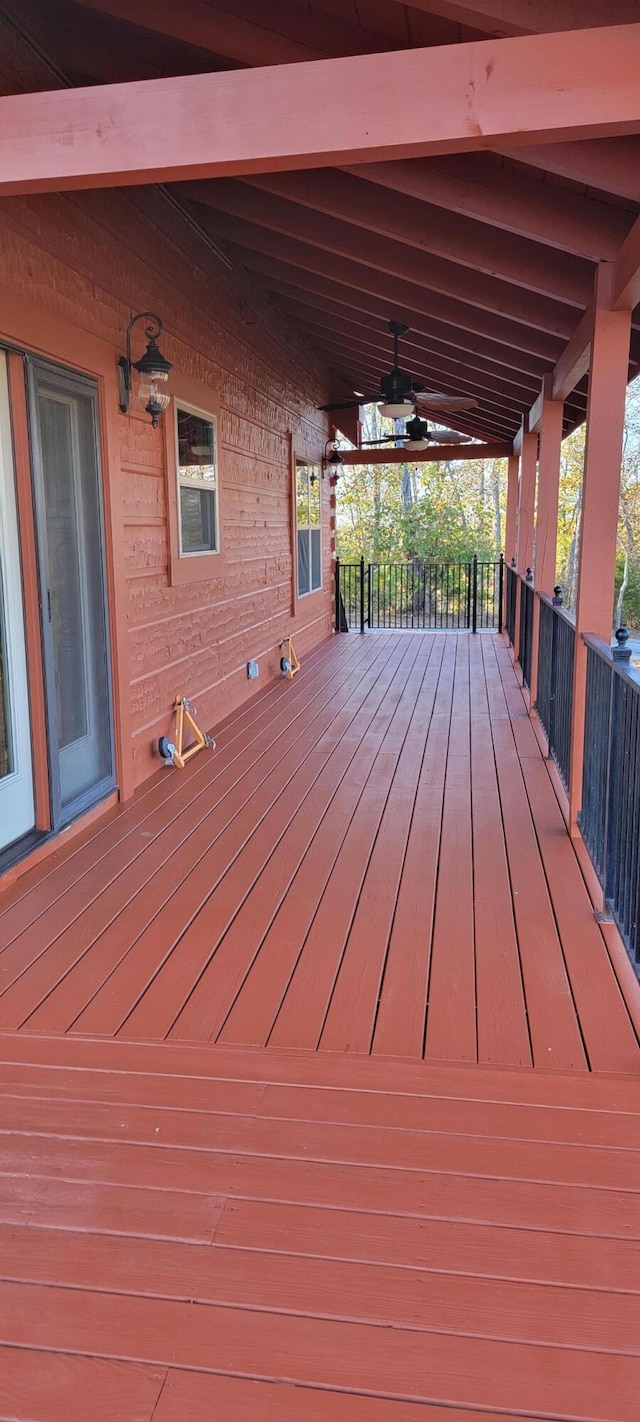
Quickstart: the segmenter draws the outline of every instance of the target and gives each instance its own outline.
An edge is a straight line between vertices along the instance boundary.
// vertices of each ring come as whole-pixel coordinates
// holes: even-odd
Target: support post
[[[628,376],[631,318],[630,310],[612,311],[612,263],[602,262],[596,276],[595,312],[588,399],[578,570],[569,798],[570,802],[570,830],[575,836],[582,796],[587,656],[582,634],[590,633],[609,643],[612,632],[615,566],[626,388]]]
[[[508,460],[506,513],[505,524],[504,555],[505,564],[509,565],[516,553],[519,485],[519,455],[514,453]],[[501,600],[500,619],[502,626],[506,625],[507,618],[506,597],[506,578]]]
[[[517,535],[519,465],[519,456],[514,454],[508,460],[507,493],[504,552],[506,563],[510,563],[516,553]]]
[[[534,541],[534,518],[538,441],[537,432],[527,432],[523,431],[521,444],[516,566],[520,579],[526,575],[528,569],[532,566]],[[517,588],[515,616],[514,651],[517,659],[520,637],[521,602],[521,583]]]
[[[552,376],[544,377],[539,430],[538,480],[535,534],[535,590],[552,595],[555,584],[557,547],[558,504],[564,401],[552,399]],[[540,606],[539,599],[534,595],[530,700],[530,709],[534,710],[537,694]]]

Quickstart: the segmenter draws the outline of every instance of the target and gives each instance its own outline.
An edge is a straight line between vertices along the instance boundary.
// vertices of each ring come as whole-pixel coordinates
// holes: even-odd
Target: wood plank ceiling
[[[348,397],[354,389],[373,397],[390,362],[389,318],[404,321],[412,328],[402,350],[402,365],[429,388],[477,398],[477,408],[454,423],[488,439],[512,438],[538,394],[542,375],[554,366],[591,298],[596,263],[614,256],[640,211],[640,138],[630,137],[302,172],[174,185],[173,194],[208,237],[223,245],[232,262],[246,269],[337,373],[336,389]],[[628,22],[637,18],[637,0],[412,0],[287,0],[149,0],[1,0],[0,15],[7,35],[28,43],[40,63],[41,83],[11,65],[9,43],[0,57],[1,92],[62,84],[83,85],[425,46],[447,45],[518,33]],[[585,380],[564,404],[566,431],[585,418]],[[630,377],[640,370],[640,312],[634,312]],[[340,103],[339,95],[327,94],[327,103]]]

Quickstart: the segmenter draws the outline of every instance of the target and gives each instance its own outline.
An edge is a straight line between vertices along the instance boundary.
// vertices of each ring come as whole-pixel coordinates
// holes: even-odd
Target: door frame
[[[99,392],[95,379],[57,363],[28,355],[25,360],[30,428],[32,479],[40,587],[40,603],[44,680],[44,695],[48,733],[49,786],[53,828],[57,830],[75,820],[114,789],[116,769],[115,758],[113,694],[110,637],[110,613],[106,572],[106,549],[102,468],[100,455]],[[39,372],[50,378],[53,389],[59,383],[61,392],[78,393],[90,399],[93,412],[93,430],[98,490],[102,596],[106,626],[107,689],[110,711],[109,737],[112,771],[92,788],[77,796],[69,807],[62,807],[59,760],[61,752],[56,729],[57,717],[55,682],[55,650],[48,607],[49,561],[45,488],[37,405],[37,378]],[[47,586],[47,607],[42,587]]]
[[[118,348],[7,288],[0,286],[0,342],[8,356],[25,599],[25,616],[34,744],[34,764],[38,829],[51,830],[40,613],[38,593],[35,518],[31,480],[31,459],[24,357],[40,358],[72,373],[88,376],[97,382],[97,408],[104,538],[104,566],[107,598],[111,673],[112,719],[115,754],[115,777],[120,800],[130,799],[134,789],[130,702],[130,664],[127,624],[126,553],[122,488],[124,477],[119,458],[120,440],[117,371]]]

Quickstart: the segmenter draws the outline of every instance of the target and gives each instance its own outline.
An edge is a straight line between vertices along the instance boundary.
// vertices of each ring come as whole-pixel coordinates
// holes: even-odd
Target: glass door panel
[[[20,839],[34,827],[35,819],[27,670],[22,595],[22,584],[6,359],[0,350],[0,850]]]
[[[113,786],[113,757],[107,617],[95,384],[79,376],[32,362],[32,408],[41,572],[49,734],[55,823],[66,822]]]

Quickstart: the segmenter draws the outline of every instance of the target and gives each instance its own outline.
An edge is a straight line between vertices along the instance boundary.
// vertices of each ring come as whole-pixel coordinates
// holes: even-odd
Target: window
[[[176,422],[179,532],[181,557],[215,553],[219,550],[217,428],[216,417],[177,402],[175,406]]]
[[[322,584],[321,557],[321,497],[320,468],[316,465],[296,460],[296,507],[298,595],[302,596],[320,588]]]

